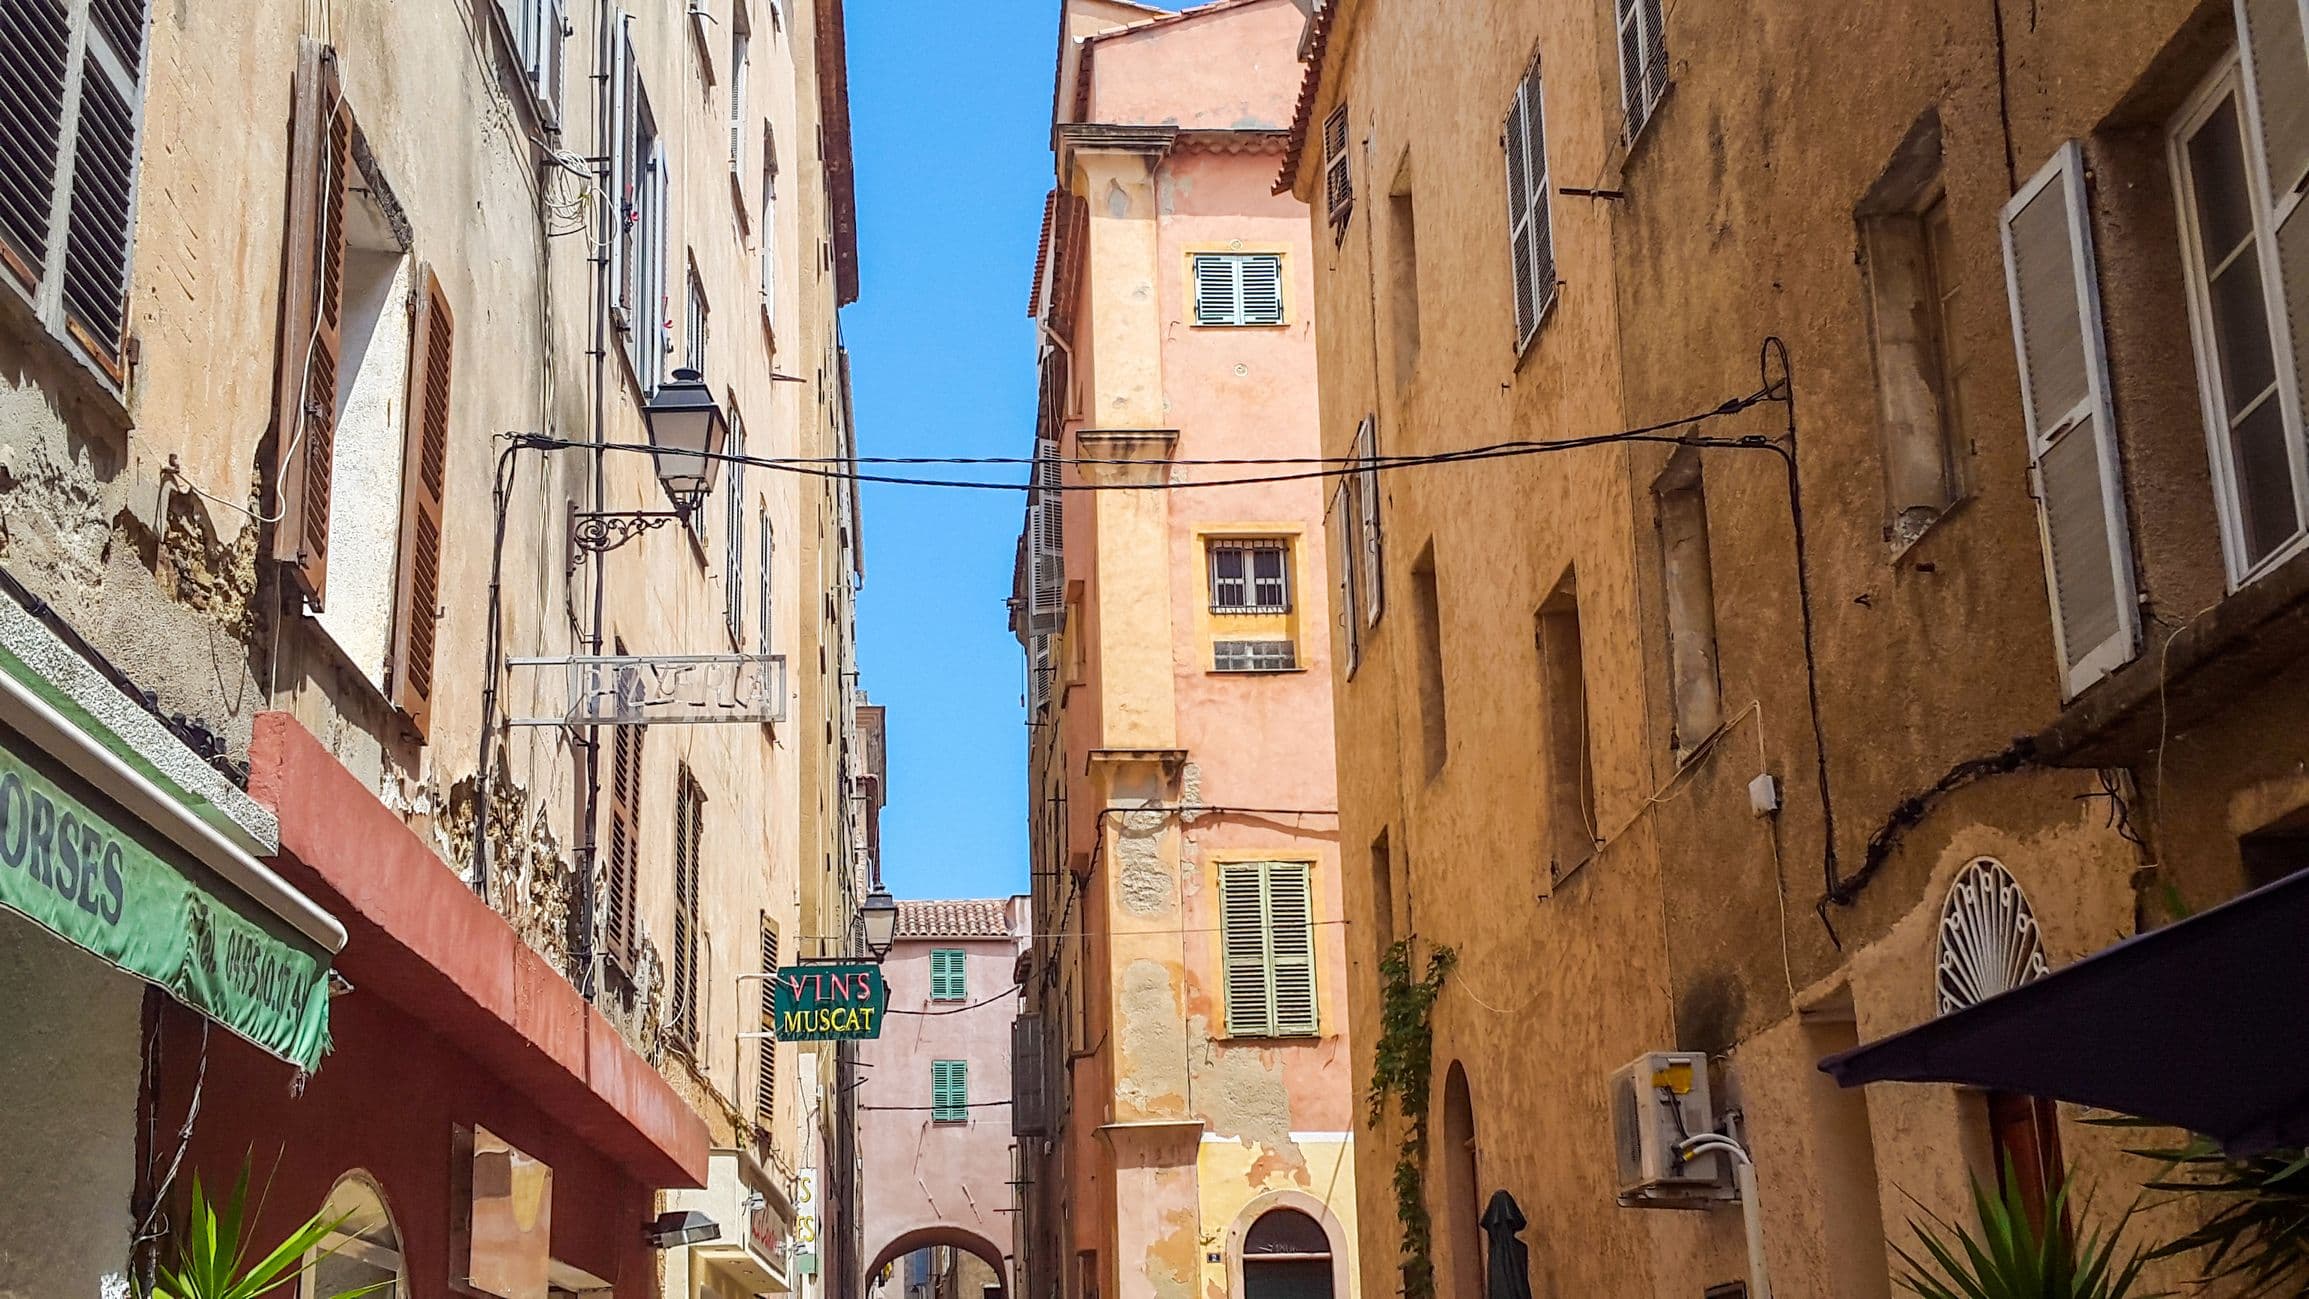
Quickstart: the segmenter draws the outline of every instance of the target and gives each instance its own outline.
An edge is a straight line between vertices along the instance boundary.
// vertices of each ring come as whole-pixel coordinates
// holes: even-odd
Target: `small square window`
[[[1211,608],[1214,613],[1284,613],[1290,610],[1288,542],[1281,539],[1230,539],[1211,542],[1210,555]]]
[[[1196,254],[1193,258],[1194,324],[1201,326],[1238,326],[1277,325],[1285,322],[1282,292],[1280,254]]]

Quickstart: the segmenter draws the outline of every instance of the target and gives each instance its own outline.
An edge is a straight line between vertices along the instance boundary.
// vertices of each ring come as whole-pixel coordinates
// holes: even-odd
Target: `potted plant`
[[[310,1257],[345,1220],[318,1212],[251,1263],[252,1243],[243,1236],[249,1225],[245,1211],[249,1177],[245,1165],[229,1199],[220,1206],[209,1199],[196,1173],[192,1184],[186,1224],[176,1235],[175,1264],[160,1266],[152,1299],[259,1299],[290,1283],[319,1260]],[[326,1296],[320,1299],[357,1299],[393,1284],[390,1280]]]
[[[1902,1287],[1925,1299],[2124,1299],[2134,1295],[2147,1256],[2138,1248],[2120,1258],[2119,1249],[2129,1213],[2108,1233],[2094,1232],[2080,1239],[2065,1226],[2070,1187],[2066,1180],[2053,1189],[2041,1213],[2032,1213],[2022,1190],[2022,1181],[2009,1166],[2001,1190],[1993,1194],[1976,1180],[1972,1187],[1977,1228],[1960,1227],[1927,1212],[1927,1221],[1910,1223],[1927,1258],[1923,1259],[1896,1245],[1894,1250],[1905,1270],[1896,1278]]]

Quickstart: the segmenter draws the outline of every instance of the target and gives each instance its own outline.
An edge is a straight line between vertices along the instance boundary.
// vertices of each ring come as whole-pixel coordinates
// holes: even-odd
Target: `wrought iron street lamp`
[[[876,962],[882,961],[893,946],[898,916],[898,904],[886,888],[876,887],[862,902],[860,912],[864,926],[866,947]]]
[[[583,511],[573,517],[574,539],[580,556],[613,550],[638,535],[676,521],[687,521],[711,492],[717,479],[727,434],[727,421],[698,370],[677,368],[669,381],[661,385],[644,409],[657,477],[675,508],[661,511]]]

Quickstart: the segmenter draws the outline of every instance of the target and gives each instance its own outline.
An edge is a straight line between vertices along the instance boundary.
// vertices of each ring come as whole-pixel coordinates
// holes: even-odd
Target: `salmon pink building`
[[[1310,265],[1315,256],[1304,204],[1271,191],[1293,110],[1302,11],[1290,0],[1225,0],[1175,14],[1111,0],[1069,0],[1062,17],[1054,105],[1055,172],[1031,303],[1042,340],[1036,477],[1020,547],[1012,617],[1027,658],[1034,922],[1016,1049],[1014,1125],[1020,1145],[1022,1287],[1031,1299],[1347,1296],[1355,1291],[1351,1112],[1359,1089],[1350,1064],[1330,700],[1329,525],[1352,546],[1364,544],[1326,476],[1243,463],[1319,456]]]

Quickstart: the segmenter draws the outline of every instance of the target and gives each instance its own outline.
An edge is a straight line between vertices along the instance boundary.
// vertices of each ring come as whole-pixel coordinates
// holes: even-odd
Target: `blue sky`
[[[1048,119],[1059,0],[999,0],[983,5],[923,5],[900,0],[852,0],[846,4],[862,265],[862,300],[844,313],[863,455],[1020,455],[1030,453],[1035,395],[1033,332],[1025,312],[1043,197],[1049,186]],[[885,880],[900,897],[994,896],[1026,890],[1022,661],[1004,614],[1023,501],[1015,494],[867,485],[863,507],[868,574],[860,605],[861,666],[867,691],[889,708],[890,778],[883,839]]]

